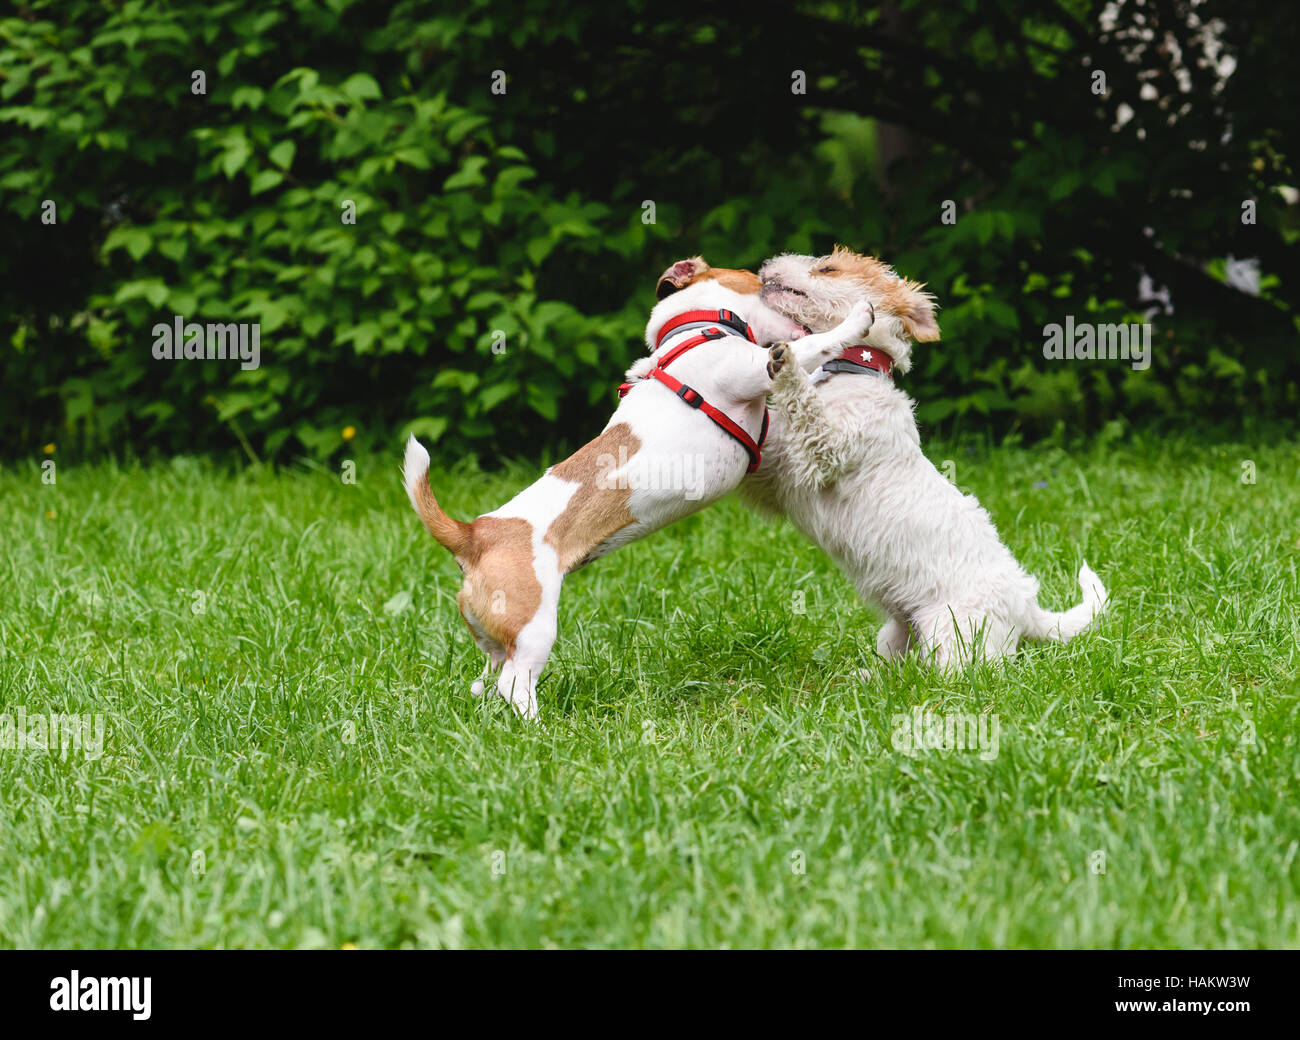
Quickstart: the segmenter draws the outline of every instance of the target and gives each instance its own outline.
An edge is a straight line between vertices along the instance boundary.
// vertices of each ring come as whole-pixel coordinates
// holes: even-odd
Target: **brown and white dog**
[[[911,399],[892,383],[891,368],[908,371],[912,342],[939,339],[932,298],[918,284],[901,278],[879,260],[841,248],[824,257],[785,254],[767,261],[760,270],[763,300],[810,329],[829,328],[866,299],[874,303],[876,319],[866,340],[807,379],[803,371],[785,370],[773,382],[770,440],[763,468],[744,483],[749,499],[784,515],[839,563],[864,601],[882,606],[890,619],[878,634],[877,653],[892,659],[914,648],[939,667],[953,667],[978,655],[992,660],[1014,653],[1021,638],[1065,641],[1086,628],[1107,603],[1106,589],[1085,561],[1078,574],[1083,601],[1065,612],[1046,611],[1037,604],[1038,581],[1026,573],[1001,541],[986,510],[942,476],[922,452]]]
[[[695,512],[734,489],[756,462],[765,421],[765,398],[774,375],[792,360],[810,371],[831,358],[871,326],[871,305],[866,301],[845,310],[845,319],[829,332],[814,336],[760,301],[760,279],[750,271],[712,268],[699,257],[673,264],[662,276],[645,334],[651,354],[630,369],[622,401],[602,433],[497,510],[466,523],[445,515],[428,484],[429,454],[412,436],[407,443],[403,478],[410,501],[431,534],[454,555],[465,576],[458,598],[459,611],[488,662],[472,691],[481,696],[491,675],[500,668],[495,690],[529,720],[537,716],[536,686],[556,638],[559,593],[564,576],[589,562]],[[754,344],[777,344],[768,351]]]

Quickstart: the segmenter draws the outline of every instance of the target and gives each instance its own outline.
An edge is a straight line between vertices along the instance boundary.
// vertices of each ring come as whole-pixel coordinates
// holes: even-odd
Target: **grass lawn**
[[[1110,587],[1112,607],[1100,625],[1067,646],[1029,646],[1009,667],[940,678],[912,664],[857,675],[872,663],[877,616],[862,607],[833,565],[790,528],[755,518],[733,499],[573,575],[562,598],[560,638],[539,695],[545,729],[521,724],[502,700],[469,697],[482,663],[454,609],[459,572],[406,505],[393,457],[359,461],[355,486],[322,469],[232,472],[184,458],[147,467],[60,466],[57,486],[43,485],[36,463],[0,471],[0,520],[9,533],[0,556],[0,713],[100,713],[107,719],[103,755],[0,749],[0,945],[28,947],[763,946],[1300,946],[1299,659],[1300,455],[1296,444],[1226,445],[1139,436],[1080,448],[932,444],[930,457],[954,459],[956,483],[978,495],[1054,610],[1078,601],[1075,571],[1084,555]],[[995,713],[999,753],[894,751],[892,718],[917,706],[939,713]],[[462,518],[495,507],[539,472],[535,466],[496,474],[434,473],[443,506]],[[1257,482],[1242,484],[1243,460],[1254,461]]]

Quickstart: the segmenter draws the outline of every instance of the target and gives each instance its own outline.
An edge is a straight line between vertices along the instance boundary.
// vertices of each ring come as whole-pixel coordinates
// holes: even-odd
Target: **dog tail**
[[[460,557],[469,549],[473,525],[452,519],[440,507],[434,495],[429,481],[430,455],[412,434],[407,442],[403,466],[403,481],[411,504],[432,536],[455,556]]]
[[[1106,609],[1108,594],[1100,579],[1084,561],[1077,576],[1084,599],[1077,605],[1063,612],[1053,612],[1042,609],[1035,603],[1031,604],[1025,623],[1021,626],[1025,636],[1031,639],[1065,642],[1082,632]]]

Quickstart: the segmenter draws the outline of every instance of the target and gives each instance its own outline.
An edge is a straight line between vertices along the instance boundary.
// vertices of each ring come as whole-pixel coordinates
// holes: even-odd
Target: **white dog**
[[[488,660],[473,693],[481,696],[493,671],[500,670],[495,690],[529,720],[537,716],[536,688],[556,638],[558,602],[563,576],[597,558],[695,512],[737,487],[745,473],[758,465],[766,422],[765,398],[773,377],[791,358],[811,371],[857,339],[871,324],[871,306],[865,301],[845,309],[845,320],[831,332],[814,336],[759,301],[760,279],[753,272],[712,268],[699,257],[675,264],[662,276],[645,334],[651,356],[635,364],[622,388],[623,399],[602,433],[502,507],[467,524],[448,517],[439,506],[429,485],[429,454],[412,436],[407,443],[403,478],[410,501],[432,535],[454,555],[465,576],[458,598],[459,611]],[[754,345],[799,339],[796,345],[779,342],[768,351]]]
[[[789,365],[774,380],[769,440],[763,468],[745,482],[745,494],[760,507],[787,515],[800,530],[832,556],[852,580],[862,600],[881,605],[890,617],[878,635],[877,651],[892,659],[914,648],[941,667],[949,667],[980,654],[991,659],[1014,653],[1020,638],[1066,641],[1083,630],[1104,608],[1108,593],[1085,562],[1077,575],[1084,601],[1061,614],[1043,610],[1036,601],[1040,584],[1019,566],[976,499],[959,491],[923,456],[911,400],[893,384],[891,370],[908,371],[912,342],[939,339],[932,298],[918,284],[900,278],[881,262],[838,247],[830,256],[783,255],[765,262],[760,272],[763,300],[812,330],[830,327],[865,299],[874,305],[875,321],[866,340],[809,378]]]

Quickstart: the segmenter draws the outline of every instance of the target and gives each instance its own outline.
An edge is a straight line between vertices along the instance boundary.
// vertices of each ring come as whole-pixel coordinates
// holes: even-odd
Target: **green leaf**
[[[238,138],[235,144],[224,153],[220,161],[220,165],[228,180],[232,179],[244,165],[252,155],[252,150],[246,139]]]
[[[447,192],[478,186],[486,184],[486,179],[481,171],[487,160],[484,156],[469,156],[464,161],[461,169],[446,179],[443,184],[443,190]]]
[[[340,334],[336,339],[336,343],[340,344],[348,342],[353,343],[355,351],[359,354],[363,354],[368,352],[373,344],[382,336],[382,327],[378,321],[368,320],[358,324]]]
[[[257,195],[274,187],[283,181],[284,175],[276,170],[265,169],[259,171],[250,178],[250,194]]]
[[[521,183],[536,177],[536,173],[532,168],[525,166],[513,166],[507,168],[499,174],[494,185],[494,193],[498,196],[517,189]]]
[[[1069,196],[1083,184],[1084,176],[1082,172],[1076,169],[1067,171],[1054,183],[1048,193],[1049,201],[1059,201]]]
[[[558,417],[558,401],[556,395],[544,392],[541,388],[531,382],[527,387],[526,395],[528,404],[533,411],[548,421],[555,421]]]
[[[534,266],[539,266],[555,246],[554,240],[549,234],[532,238],[525,247],[525,251],[529,259]]]
[[[148,253],[152,243],[152,238],[148,231],[134,226],[120,226],[112,231],[106,236],[103,247],[103,255],[107,256],[118,248],[124,248],[134,260],[139,261]]]
[[[519,385],[515,380],[507,380],[502,382],[488,386],[477,395],[477,402],[481,412],[486,413],[503,401],[518,394]]]
[[[255,110],[263,104],[265,93],[262,89],[254,86],[245,85],[237,88],[231,94],[231,108],[236,111],[244,107]]]
[[[479,382],[479,376],[475,372],[452,369],[443,369],[435,377],[431,384],[433,388],[448,386],[453,386],[462,394],[472,394]]]
[[[418,148],[412,147],[396,149],[392,154],[393,160],[420,169],[430,169],[432,164],[427,154]]]
[[[363,100],[371,98],[382,98],[382,93],[378,84],[374,78],[365,73],[355,73],[341,84],[341,91],[356,100]]]
[[[161,239],[156,241],[156,249],[164,256],[176,263],[182,262],[188,250],[188,243],[184,238],[177,237],[173,238]]]
[[[286,171],[290,168],[296,151],[296,143],[291,139],[286,139],[272,147],[268,153],[269,160],[276,166]]]
[[[403,437],[414,435],[428,443],[437,442],[449,425],[447,418],[426,416],[418,418],[409,423],[403,432]]]
[[[120,303],[135,299],[144,298],[155,308],[160,307],[167,300],[169,293],[169,287],[160,279],[154,278],[129,281],[122,284],[114,295],[114,301]]]

